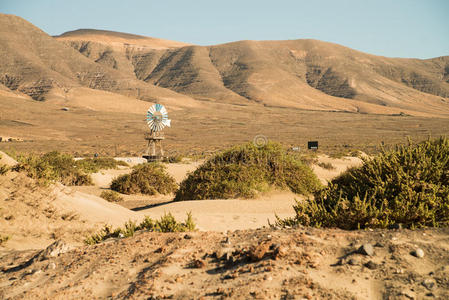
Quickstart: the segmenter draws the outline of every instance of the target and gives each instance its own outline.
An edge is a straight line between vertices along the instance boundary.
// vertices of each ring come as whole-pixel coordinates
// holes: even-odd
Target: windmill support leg
[[[142,158],[146,158],[148,162],[157,161],[161,161],[163,158],[164,153],[162,145],[162,140],[165,138],[162,136],[157,136],[153,134],[146,136],[145,138],[148,142],[147,148]]]

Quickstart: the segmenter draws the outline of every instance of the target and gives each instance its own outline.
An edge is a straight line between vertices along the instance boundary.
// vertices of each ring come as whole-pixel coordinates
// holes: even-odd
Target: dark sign
[[[318,141],[308,141],[308,149],[313,150],[317,150],[318,148]]]

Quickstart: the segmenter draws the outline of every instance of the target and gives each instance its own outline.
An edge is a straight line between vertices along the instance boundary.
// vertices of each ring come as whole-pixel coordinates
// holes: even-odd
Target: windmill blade
[[[166,108],[162,105],[158,103],[154,103],[149,109],[148,108],[146,121],[150,129],[154,132],[156,132],[160,131],[166,126],[170,127],[171,123],[171,122],[168,118],[168,114]]]

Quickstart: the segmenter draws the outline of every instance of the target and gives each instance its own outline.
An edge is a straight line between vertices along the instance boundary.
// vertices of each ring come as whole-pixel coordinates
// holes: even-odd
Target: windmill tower
[[[168,119],[168,115],[167,111],[163,105],[156,103],[149,108],[147,112],[147,116],[146,121],[150,129],[150,132],[145,134],[145,139],[148,143],[146,150],[142,158],[146,158],[148,162],[154,161],[158,161],[162,160],[164,154],[162,146],[162,140],[164,140],[162,129],[166,126],[170,127],[171,120]]]

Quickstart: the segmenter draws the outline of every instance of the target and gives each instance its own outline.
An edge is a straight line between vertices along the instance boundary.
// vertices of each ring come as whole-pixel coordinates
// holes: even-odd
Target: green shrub
[[[449,139],[441,138],[436,140],[423,142],[417,145],[401,146],[391,151],[384,151],[372,159],[364,159],[364,164],[360,167],[350,169],[331,182],[328,187],[316,193],[314,199],[299,202],[294,206],[296,217],[282,220],[278,218],[277,224],[282,226],[299,224],[320,227],[339,227],[345,229],[352,229],[372,227],[385,228],[398,223],[410,228],[430,226],[436,227],[449,225]]]
[[[89,185],[93,183],[89,175],[84,173],[82,170],[78,169],[74,160],[73,157],[67,154],[62,154],[56,151],[52,151],[41,156],[34,155],[24,156],[19,156],[18,160],[19,164],[13,168],[16,171],[25,171],[29,177],[36,179],[40,182],[46,184],[53,181],[59,181],[66,185]]]
[[[194,231],[196,226],[193,221],[192,214],[188,212],[186,220],[182,223],[177,222],[171,213],[167,213],[158,220],[154,220],[147,216],[146,216],[142,222],[137,226],[135,222],[129,221],[121,228],[112,229],[111,225],[106,225],[98,232],[86,238],[84,243],[91,245],[96,244],[109,238],[128,237],[133,236],[136,231],[145,230],[156,232],[179,232]]]
[[[320,182],[310,168],[299,159],[292,155],[287,154],[280,144],[270,142],[266,145],[258,148],[252,143],[237,146],[216,155],[208,160],[186,178],[181,184],[174,201],[185,200],[228,198],[244,197],[249,198],[255,197],[258,192],[263,192],[275,187],[285,189],[289,189],[295,193],[302,194],[308,194],[320,188]]]
[[[95,173],[100,171],[98,170],[111,169],[117,169],[118,166],[128,166],[128,164],[127,163],[122,161],[118,161],[112,158],[87,158],[80,160],[76,161],[76,166],[80,169],[87,173]]]
[[[175,179],[166,173],[165,168],[163,165],[155,163],[147,163],[135,167],[131,174],[127,174],[120,176],[112,181],[111,186],[112,190],[125,194],[136,194],[138,193],[151,195],[160,194],[168,194],[176,191],[177,187]]]
[[[110,202],[118,202],[123,201],[123,197],[118,193],[114,191],[103,191],[100,195],[100,197]]]

